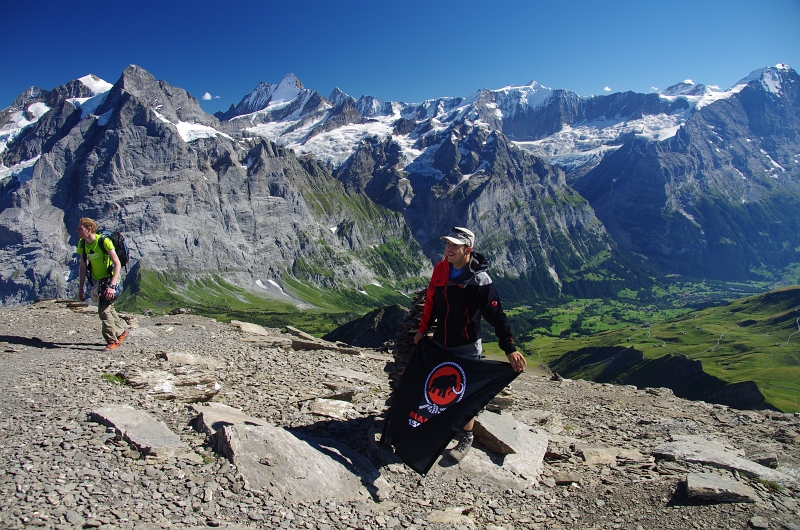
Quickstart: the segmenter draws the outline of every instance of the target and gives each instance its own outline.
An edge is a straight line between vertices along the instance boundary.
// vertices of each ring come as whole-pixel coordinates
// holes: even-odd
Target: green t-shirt
[[[112,261],[108,253],[111,250],[115,250],[113,243],[109,238],[96,235],[94,243],[90,243],[82,239],[79,242],[77,252],[80,255],[86,254],[88,259],[91,275],[94,280],[101,280],[111,276]],[[101,239],[105,252],[99,247]]]

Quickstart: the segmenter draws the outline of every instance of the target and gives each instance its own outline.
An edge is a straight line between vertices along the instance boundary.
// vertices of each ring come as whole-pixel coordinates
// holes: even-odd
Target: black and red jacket
[[[494,328],[500,346],[507,354],[516,350],[508,319],[502,308],[499,297],[487,272],[489,262],[481,255],[472,251],[470,262],[456,278],[449,279],[450,265],[446,258],[435,265],[427,290],[423,313],[420,321],[419,332],[424,334],[434,322],[438,323],[432,339],[448,349],[473,343],[481,338],[480,320],[482,316]]]

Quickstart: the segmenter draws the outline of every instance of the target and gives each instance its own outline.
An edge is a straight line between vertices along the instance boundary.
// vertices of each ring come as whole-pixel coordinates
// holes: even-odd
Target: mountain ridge
[[[457,223],[473,226],[479,233],[479,247],[496,265],[495,274],[545,296],[593,293],[609,296],[625,288],[648,289],[652,272],[739,279],[753,275],[753,266],[774,270],[800,259],[793,231],[799,161],[791,157],[800,131],[795,72],[785,65],[757,70],[726,92],[685,81],[658,94],[623,93],[587,98],[535,84],[476,91],[465,98],[440,98],[417,104],[386,102],[367,95],[357,100],[335,89],[330,100],[307,88],[291,73],[276,85],[262,83],[238,104],[242,113],[222,122],[203,111],[197,99],[131,64],[113,86],[98,95],[85,84],[75,97],[79,81],[54,91],[57,104],[20,128],[20,120],[0,123],[8,142],[0,151],[0,240],[15,247],[0,257],[6,300],[27,300],[43,281],[54,294],[65,294],[74,262],[68,257],[77,207],[130,232],[138,254],[190,271],[226,269],[242,285],[253,284],[253,271],[267,272],[261,284],[287,273],[329,287],[387,280],[370,272],[380,260],[364,263],[369,245],[384,245],[419,261],[414,273],[423,282],[425,268],[440,255],[438,236]],[[738,229],[715,219],[744,219],[730,199],[736,171],[708,172],[720,159],[761,165],[780,178],[776,184],[752,177],[748,224]],[[252,266],[238,247],[262,240],[252,234],[263,226],[282,235],[262,249],[277,264]],[[644,177],[632,172],[627,192],[608,196],[614,182],[641,158]],[[38,242],[48,249],[34,256],[60,256],[44,266],[21,249]],[[672,188],[659,188],[661,173],[679,165],[684,176],[673,178]],[[773,234],[763,250],[747,241],[760,232]],[[726,148],[737,137],[737,151],[721,156],[704,145],[716,142],[717,152]],[[715,267],[712,263],[739,258],[738,268]],[[18,280],[26,285],[23,296],[12,295]],[[213,237],[214,226],[223,226],[224,240]],[[704,233],[717,226],[730,226],[715,232],[710,242]],[[397,279],[404,280],[413,272],[404,265]],[[46,232],[60,235],[53,241],[42,241]],[[324,259],[329,245],[338,259]],[[30,208],[46,209],[32,218]],[[391,219],[384,230],[377,219]]]

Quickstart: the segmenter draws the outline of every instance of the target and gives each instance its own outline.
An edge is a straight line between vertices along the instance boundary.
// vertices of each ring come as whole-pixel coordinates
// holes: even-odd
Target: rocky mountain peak
[[[350,96],[337,87],[335,87],[328,98],[328,99],[334,107],[340,106],[345,100],[349,100],[355,103],[355,99]]]
[[[776,66],[763,68],[752,71],[748,76],[739,81],[738,85],[748,85],[756,81],[765,91],[780,96],[785,85],[794,85],[798,79],[797,73],[785,64],[777,64]]]
[[[130,65],[123,71],[121,76],[111,89],[103,102],[96,110],[96,114],[100,115],[118,110],[122,107],[130,104],[139,105],[156,119],[164,122],[168,122],[176,126],[181,123],[200,124],[205,126],[218,127],[218,120],[206,113],[201,107],[199,101],[183,89],[171,86],[165,81],[156,80],[154,76],[144,69],[136,65]],[[124,122],[127,117],[141,119],[141,112],[137,110],[123,116],[114,112],[115,117],[122,118]],[[134,102],[129,101],[132,95]]]
[[[261,111],[276,111],[290,106],[294,103],[301,103],[302,98],[308,100],[317,94],[314,90],[306,90],[296,75],[291,73],[284,76],[278,84],[271,84],[264,82],[260,82],[253,91],[245,96],[238,105],[232,106],[227,112],[215,114],[219,119],[225,121],[237,117]]]
[[[360,114],[365,117],[369,117],[379,115],[391,115],[393,111],[392,104],[372,96],[362,96],[357,102],[356,106]]]
[[[146,97],[147,93],[158,90],[158,83],[154,76],[144,69],[136,65],[132,64],[124,69],[120,77],[113,87],[117,88],[121,88],[134,95]]]
[[[668,96],[688,95],[697,96],[703,95],[709,91],[709,88],[703,84],[695,84],[690,78],[667,88],[661,92],[661,95]]]

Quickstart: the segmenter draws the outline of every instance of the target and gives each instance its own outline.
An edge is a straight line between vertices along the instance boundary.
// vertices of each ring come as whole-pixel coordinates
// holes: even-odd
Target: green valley
[[[800,286],[793,286],[735,300],[725,305],[696,310],[661,308],[634,309],[618,302],[574,301],[552,309],[537,317],[539,326],[521,337],[524,349],[533,361],[551,364],[567,353],[614,347],[632,348],[641,352],[644,358],[652,360],[668,356],[682,356],[702,363],[703,372],[729,383],[753,381],[771,406],[786,412],[800,412]],[[517,318],[525,321],[527,309],[516,309]]]

